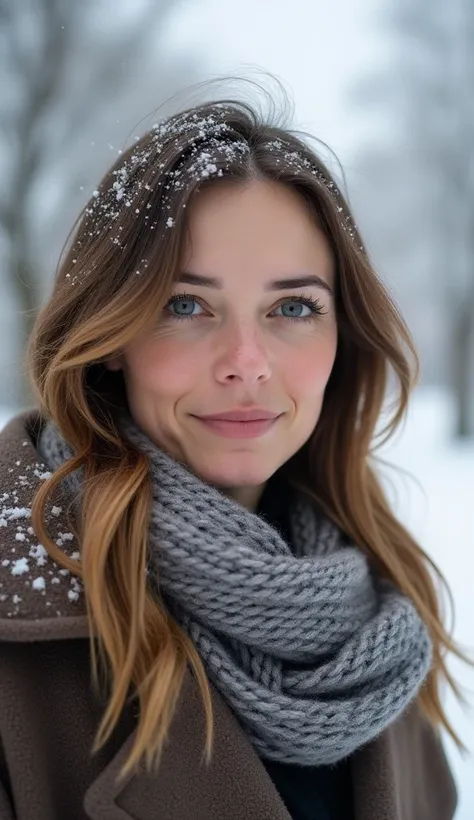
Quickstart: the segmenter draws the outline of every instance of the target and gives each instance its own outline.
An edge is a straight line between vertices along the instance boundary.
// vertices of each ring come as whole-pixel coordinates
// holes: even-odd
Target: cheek
[[[186,392],[197,378],[197,359],[190,354],[189,348],[185,350],[167,340],[154,340],[131,346],[126,355],[127,373],[127,383],[132,390],[155,395],[177,397],[180,392]]]
[[[297,355],[291,358],[291,366],[285,368],[288,389],[295,397],[313,399],[323,394],[331,373],[336,353],[336,337],[322,344],[311,345],[299,350]]]

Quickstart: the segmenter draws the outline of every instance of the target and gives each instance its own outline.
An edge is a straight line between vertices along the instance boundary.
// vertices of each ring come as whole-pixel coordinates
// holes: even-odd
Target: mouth
[[[195,416],[193,417],[209,430],[218,435],[229,438],[239,439],[260,437],[274,427],[283,414],[270,418],[263,418],[245,421],[239,421],[217,418],[206,418]]]

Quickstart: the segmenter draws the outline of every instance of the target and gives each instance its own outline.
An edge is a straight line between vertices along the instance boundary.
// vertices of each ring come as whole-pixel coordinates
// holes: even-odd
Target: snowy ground
[[[411,475],[399,474],[393,469],[385,470],[385,474],[390,483],[389,491],[397,512],[444,574],[452,590],[455,607],[454,637],[474,652],[474,443],[462,447],[453,443],[450,436],[452,426],[453,408],[448,394],[424,388],[417,393],[405,428],[390,445],[385,446],[379,454]],[[452,658],[449,668],[463,686],[472,706],[470,711],[464,711],[448,691],[445,696],[445,703],[451,723],[471,752],[470,756],[462,757],[446,736],[445,745],[459,790],[459,806],[455,820],[472,820],[474,816],[474,670]],[[0,429],[11,413],[0,410]]]

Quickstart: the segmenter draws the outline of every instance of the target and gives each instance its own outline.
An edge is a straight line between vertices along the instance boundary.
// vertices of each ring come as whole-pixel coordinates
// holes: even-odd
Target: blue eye
[[[320,302],[308,295],[298,297],[289,297],[280,304],[276,309],[282,308],[292,308],[296,305],[297,314],[295,316],[294,311],[288,315],[283,315],[281,318],[296,322],[309,322],[319,318],[319,316],[324,315],[326,312]],[[302,306],[308,308],[309,313],[305,315],[301,315],[301,312],[298,312],[298,306]]]
[[[193,304],[198,305],[199,304],[195,298],[185,294],[181,294],[172,297],[168,302],[167,307],[171,308],[175,306],[182,308],[184,307],[184,311],[176,313],[170,311],[172,318],[180,319],[193,318],[197,315],[192,313]]]
[[[294,300],[287,302],[283,303],[276,308],[276,310],[286,308],[290,308],[291,312],[287,315],[283,314],[283,318],[296,319],[300,318],[303,319],[311,317],[311,310],[310,306],[301,300],[294,299]],[[302,308],[307,308],[309,312],[305,315],[301,315]]]
[[[308,295],[300,296],[287,297],[275,310],[286,308],[292,309],[289,315],[280,315],[275,317],[297,322],[304,322],[311,321],[326,313],[318,299],[314,299]],[[168,302],[165,308],[169,318],[177,321],[196,319],[203,316],[203,314],[193,312],[193,305],[197,305],[202,308],[198,298],[189,294],[183,293],[174,295]],[[297,307],[301,305],[308,308],[309,313],[303,316]],[[175,305],[179,308],[181,312],[174,312],[173,308]],[[294,308],[296,305],[296,316]]]

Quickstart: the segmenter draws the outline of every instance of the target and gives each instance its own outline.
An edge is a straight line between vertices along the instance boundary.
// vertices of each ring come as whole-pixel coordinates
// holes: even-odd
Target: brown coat
[[[82,585],[53,562],[36,541],[27,516],[34,490],[45,477],[34,444],[40,418],[35,411],[12,419],[0,437],[0,820],[203,820],[290,820],[289,814],[265,768],[227,704],[211,683],[215,724],[215,747],[210,770],[199,764],[204,742],[204,720],[200,696],[191,673],[187,675],[159,773],[153,777],[141,771],[117,787],[113,781],[131,746],[137,721],[132,707],[127,707],[112,738],[95,757],[89,753],[103,708],[91,689],[88,632]],[[356,820],[451,820],[458,795],[441,742],[415,704],[376,739],[352,755],[351,763]],[[69,556],[79,549],[69,533],[60,497],[47,516],[51,530]]]

